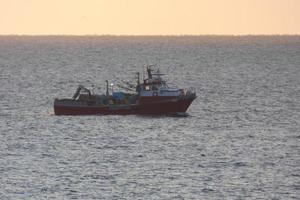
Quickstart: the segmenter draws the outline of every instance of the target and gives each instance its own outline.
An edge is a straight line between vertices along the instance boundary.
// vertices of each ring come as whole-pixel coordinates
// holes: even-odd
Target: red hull
[[[171,99],[153,102],[154,103],[147,103],[137,104],[125,105],[103,106],[99,106],[77,105],[65,105],[56,102],[61,100],[56,100],[54,104],[54,109],[55,115],[107,115],[111,114],[116,115],[127,115],[131,114],[150,115],[172,114],[177,113],[185,113],[192,102],[196,97],[196,96],[187,97],[176,99]]]

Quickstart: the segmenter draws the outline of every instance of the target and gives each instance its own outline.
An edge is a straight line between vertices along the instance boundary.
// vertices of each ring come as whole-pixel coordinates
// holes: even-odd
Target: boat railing
[[[176,90],[178,90],[178,86],[173,83],[167,83],[166,86],[167,89]]]

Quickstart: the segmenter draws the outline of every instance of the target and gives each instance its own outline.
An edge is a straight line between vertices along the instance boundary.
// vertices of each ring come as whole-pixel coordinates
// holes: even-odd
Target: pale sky
[[[50,35],[56,34],[81,35],[165,35],[195,35],[212,34],[221,35],[274,34],[300,34],[300,0],[0,0],[0,34]]]

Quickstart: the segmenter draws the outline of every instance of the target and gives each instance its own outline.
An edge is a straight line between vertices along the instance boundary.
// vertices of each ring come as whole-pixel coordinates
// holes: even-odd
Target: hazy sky
[[[195,35],[202,34],[232,34],[236,35],[245,34],[300,34],[300,0],[0,0],[0,34],[65,34],[82,35],[87,34],[146,35],[170,35],[191,34]]]

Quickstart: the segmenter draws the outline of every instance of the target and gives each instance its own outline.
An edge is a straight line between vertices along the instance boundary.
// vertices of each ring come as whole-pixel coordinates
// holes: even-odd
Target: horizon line
[[[254,36],[252,37],[263,36],[300,36],[300,34],[0,34],[0,37],[7,36],[11,36],[30,37],[59,37],[63,36],[80,37],[193,37],[206,36],[210,36],[214,37],[215,36],[241,37]]]

